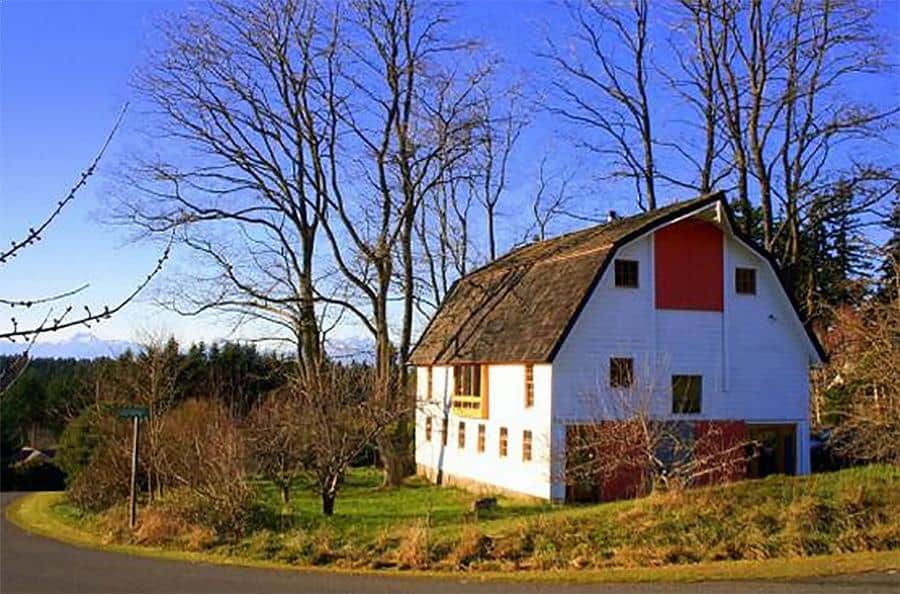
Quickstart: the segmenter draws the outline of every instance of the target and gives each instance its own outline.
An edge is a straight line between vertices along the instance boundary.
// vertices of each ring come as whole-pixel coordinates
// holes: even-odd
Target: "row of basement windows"
[[[697,414],[701,413],[702,391],[702,375],[671,375],[672,395],[672,414]],[[610,358],[609,363],[609,386],[613,388],[631,388],[634,384],[634,360],[630,358]]]
[[[616,287],[625,288],[638,288],[639,284],[639,261],[620,259],[616,259],[614,265],[614,281]],[[750,295],[756,295],[756,270],[753,268],[747,268],[735,267],[734,287],[737,294]]]
[[[532,460],[532,431],[524,430],[522,434],[522,460],[527,462]],[[504,427],[499,427],[499,457],[508,457],[508,429]],[[477,453],[484,453],[486,448],[486,424],[478,424],[477,435]],[[458,425],[457,438],[457,445],[460,450],[466,449],[466,422],[460,421]],[[447,447],[449,428],[448,419],[444,418],[442,422],[441,435],[441,445]],[[433,421],[431,416],[425,418],[425,438],[427,442],[432,442]]]

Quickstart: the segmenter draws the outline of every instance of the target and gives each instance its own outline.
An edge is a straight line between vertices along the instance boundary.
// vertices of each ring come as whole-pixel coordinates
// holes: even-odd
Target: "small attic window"
[[[756,270],[752,268],[735,268],[735,289],[737,294],[752,295],[756,295]]]
[[[615,287],[638,288],[638,262],[633,260],[616,259],[614,263],[615,267]]]

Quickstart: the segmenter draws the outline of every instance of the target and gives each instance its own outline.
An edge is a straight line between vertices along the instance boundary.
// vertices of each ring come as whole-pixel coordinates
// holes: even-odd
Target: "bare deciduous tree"
[[[403,403],[390,401],[394,408],[385,408],[385,401],[376,397],[377,377],[369,366],[342,366],[323,362],[303,375],[291,378],[287,388],[300,413],[297,430],[302,442],[301,468],[310,479],[321,498],[323,515],[332,515],[337,497],[350,464],[367,448],[371,447],[396,420],[409,412],[398,407]]]
[[[411,399],[406,383],[406,363],[411,348],[417,290],[414,251],[416,216],[425,199],[445,181],[444,171],[466,155],[472,145],[470,138],[476,125],[474,89],[485,74],[480,68],[472,72],[446,66],[446,61],[470,47],[472,43],[443,38],[442,28],[446,21],[442,12],[425,10],[410,0],[391,2],[374,1],[356,4],[345,22],[350,61],[338,75],[348,90],[340,99],[334,94],[327,113],[331,126],[330,145],[337,148],[329,153],[330,189],[325,203],[332,215],[322,221],[336,267],[350,286],[351,294],[341,302],[372,335],[375,343],[376,397],[388,408]],[[400,419],[395,431],[381,435],[379,448],[387,482],[396,485],[409,469],[408,440],[404,439],[406,419]],[[398,311],[392,315],[390,305],[396,299]]]
[[[473,189],[478,188],[475,193],[484,209],[487,226],[488,259],[493,262],[497,257],[497,245],[496,222],[498,205],[507,188],[510,159],[516,144],[523,130],[528,124],[528,120],[521,111],[521,100],[518,89],[514,88],[498,91],[486,86],[480,89],[480,98],[478,102],[480,132],[477,141],[477,149],[471,160],[475,166],[472,178]],[[509,98],[501,105],[495,96]]]
[[[256,405],[250,414],[245,432],[248,455],[255,471],[265,478],[272,481],[279,490],[283,504],[289,503],[291,486],[300,474],[304,451],[302,446],[306,442],[299,432],[304,423],[300,403],[282,391],[277,391]]]
[[[165,151],[162,157],[140,159],[124,176],[129,187],[121,195],[116,220],[134,225],[150,234],[177,232],[177,238],[206,265],[177,287],[166,304],[186,316],[213,310],[236,315],[241,320],[261,320],[282,330],[274,338],[290,337],[301,361],[316,361],[321,347],[316,305],[315,270],[316,238],[326,211],[324,193],[329,180],[322,161],[335,147],[324,143],[330,136],[323,88],[329,84],[337,41],[331,13],[314,0],[259,0],[249,3],[216,0],[205,10],[174,18],[162,26],[165,46],[137,78],[136,87],[154,108],[151,124]]]
[[[610,159],[613,178],[625,178],[633,181],[639,208],[651,210],[657,209],[657,165],[655,161],[654,132],[650,101],[650,40],[648,36],[648,24],[650,20],[650,3],[646,0],[635,0],[624,6],[612,0],[592,0],[588,2],[569,2],[568,7],[575,29],[573,37],[578,47],[573,53],[552,37],[547,39],[549,50],[541,55],[555,65],[560,77],[552,83],[560,96],[560,103],[550,106],[551,112],[574,124],[599,133],[601,140],[583,138],[580,143],[584,148]]]

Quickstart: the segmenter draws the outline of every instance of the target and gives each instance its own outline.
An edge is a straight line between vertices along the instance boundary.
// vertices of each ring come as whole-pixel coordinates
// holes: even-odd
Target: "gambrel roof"
[[[412,365],[427,365],[471,362],[494,363],[551,362],[618,248],[655,228],[721,201],[727,214],[728,210],[722,191],[667,206],[654,211],[620,219],[521,247],[458,280],[423,333],[410,358]],[[771,257],[747,238],[740,237],[769,262],[777,274],[777,268]],[[824,353],[814,335],[808,332],[813,345],[823,359]],[[797,312],[791,293],[787,292]]]

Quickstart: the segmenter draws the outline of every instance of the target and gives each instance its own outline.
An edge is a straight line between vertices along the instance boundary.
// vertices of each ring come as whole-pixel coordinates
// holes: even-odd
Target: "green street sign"
[[[148,407],[140,406],[129,406],[118,409],[118,416],[124,418],[138,418],[145,419],[149,417],[149,411]]]

